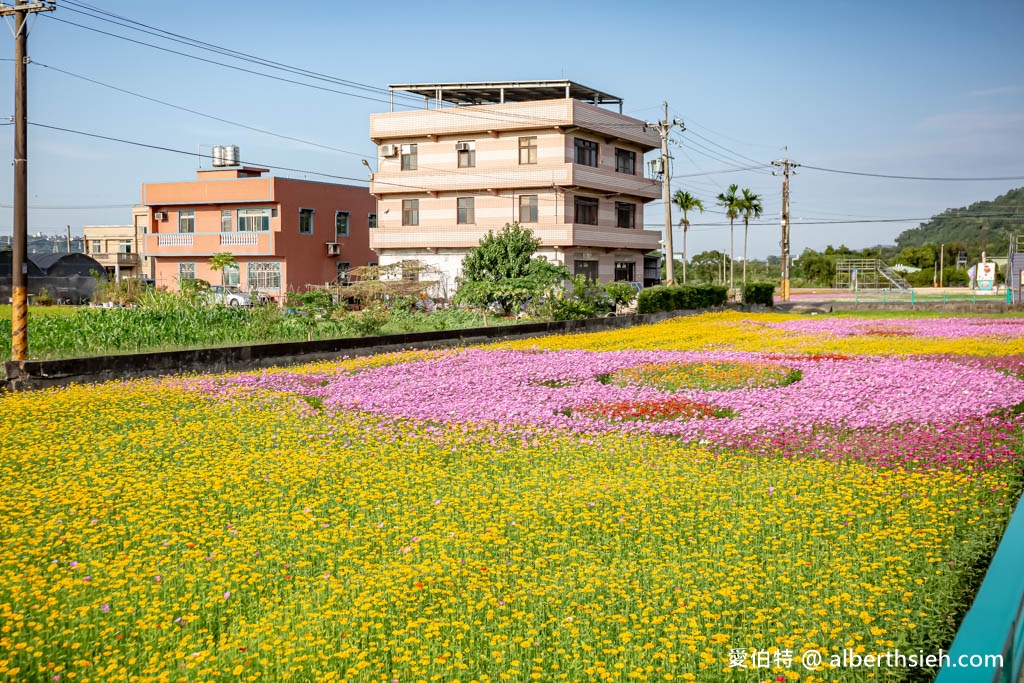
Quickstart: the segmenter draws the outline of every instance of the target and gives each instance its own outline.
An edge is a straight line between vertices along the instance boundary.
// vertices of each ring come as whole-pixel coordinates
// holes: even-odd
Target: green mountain
[[[896,239],[897,248],[918,247],[927,244],[962,244],[974,255],[984,250],[991,256],[1005,256],[1013,236],[1018,233],[1024,234],[1024,187],[1011,190],[993,200],[976,202],[967,207],[947,210],[916,228],[904,231]]]

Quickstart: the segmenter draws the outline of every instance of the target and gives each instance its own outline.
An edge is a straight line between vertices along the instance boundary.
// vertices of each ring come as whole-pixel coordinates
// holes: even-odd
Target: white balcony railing
[[[241,233],[223,232],[220,235],[220,244],[223,246],[258,246],[258,234],[250,232]]]
[[[190,233],[173,233],[169,234],[157,234],[158,240],[157,239],[158,246],[192,246],[194,235]]]

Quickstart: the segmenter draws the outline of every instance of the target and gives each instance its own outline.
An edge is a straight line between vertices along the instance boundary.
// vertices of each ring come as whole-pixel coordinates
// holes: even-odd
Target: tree
[[[734,286],[734,272],[733,265],[735,252],[734,247],[734,219],[739,216],[741,207],[741,198],[737,196],[738,184],[731,184],[727,191],[718,195],[716,199],[717,203],[725,209],[725,212],[730,221],[730,243],[729,266],[729,285],[730,291]]]
[[[234,256],[229,252],[220,252],[212,256],[210,260],[210,266],[212,270],[221,272],[222,286],[227,286],[225,268],[236,268],[238,264]]]
[[[744,219],[743,274],[743,285],[746,286],[747,278],[747,250],[749,226],[749,221],[752,216],[755,220],[761,216],[763,212],[763,207],[760,196],[752,192],[745,187],[742,191],[742,196],[739,201],[739,207]]]
[[[695,255],[691,261],[691,269],[697,281],[709,283],[724,282],[724,274],[722,270],[723,263],[729,260],[728,256],[716,250],[710,250]]]
[[[683,240],[682,281],[684,285],[686,282],[686,264],[688,256],[687,251],[687,233],[689,226],[688,215],[688,211],[693,210],[697,210],[703,213],[704,209],[702,201],[694,197],[688,192],[681,190],[677,190],[673,196],[672,201],[683,213],[683,217],[681,222],[683,227]]]
[[[499,233],[488,231],[487,235],[481,238],[479,246],[470,250],[464,258],[462,264],[462,281],[467,282],[489,281],[494,283],[504,279],[523,277],[528,274],[530,263],[540,243],[531,230],[515,223],[505,225]]]

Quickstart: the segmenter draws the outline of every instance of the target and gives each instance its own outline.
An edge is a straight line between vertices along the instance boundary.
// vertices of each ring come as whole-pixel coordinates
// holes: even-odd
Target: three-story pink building
[[[369,247],[369,231],[376,221],[376,202],[366,188],[270,176],[268,169],[246,166],[199,169],[195,181],[143,184],[142,203],[148,210],[150,230],[145,237],[145,253],[153,260],[156,283],[176,291],[182,279],[199,278],[218,285],[224,279],[227,283],[280,301],[288,291],[305,291],[307,286],[337,282],[350,268],[376,264],[377,256]],[[210,268],[211,257],[222,252],[232,253],[239,266],[219,272]]]

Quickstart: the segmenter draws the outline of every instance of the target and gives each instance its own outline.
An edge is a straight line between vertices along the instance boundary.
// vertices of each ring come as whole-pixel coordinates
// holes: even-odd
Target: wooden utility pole
[[[781,244],[781,300],[787,303],[790,299],[790,211],[789,176],[797,172],[792,169],[800,165],[788,159],[788,146],[786,146],[786,159],[773,161],[771,165],[782,167],[783,171],[773,171],[773,175],[783,175],[782,196],[782,206],[781,227],[782,231]]]
[[[672,235],[671,197],[669,165],[668,137],[673,127],[677,126],[684,131],[685,127],[680,119],[669,120],[669,108],[667,100],[664,104],[665,118],[661,121],[653,123],[645,123],[645,127],[651,127],[658,131],[662,138],[661,151],[661,166],[665,223],[663,241],[667,258],[666,265],[666,284],[674,284],[674,260]]]
[[[23,361],[27,359],[28,344],[27,315],[27,138],[27,57],[28,18],[30,14],[56,9],[53,2],[25,2],[19,3],[15,0],[14,5],[0,4],[0,16],[14,16],[15,52],[14,179],[12,267],[12,361]]]

